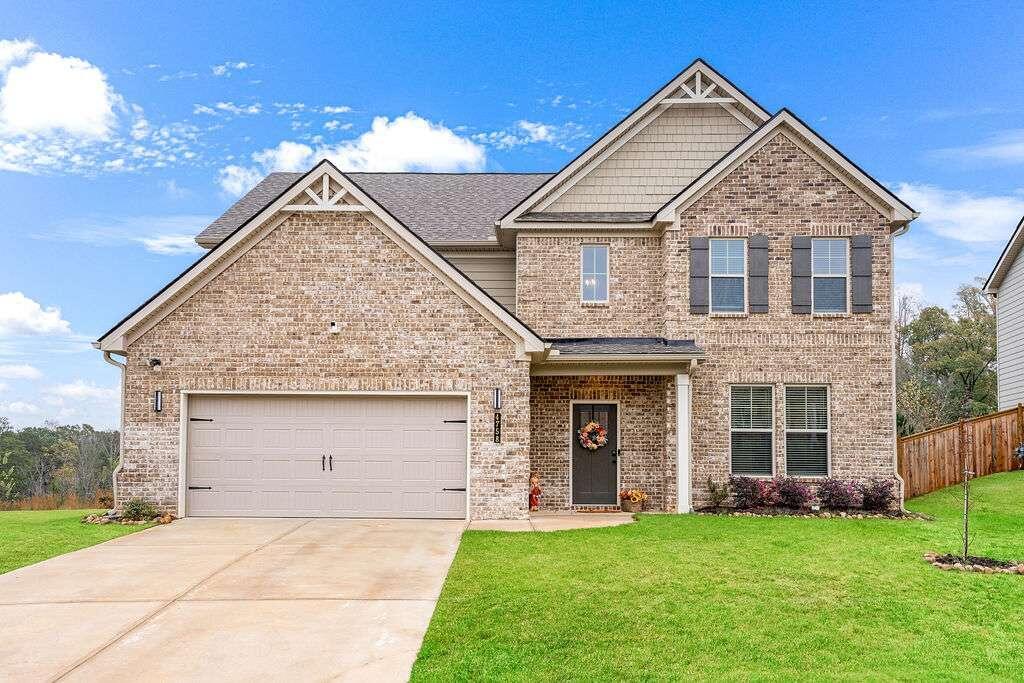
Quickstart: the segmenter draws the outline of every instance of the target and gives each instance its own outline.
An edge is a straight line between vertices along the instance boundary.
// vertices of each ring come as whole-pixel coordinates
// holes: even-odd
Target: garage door
[[[466,506],[467,406],[463,397],[363,396],[277,396],[191,395],[188,401],[189,413],[186,476],[187,514],[197,516],[247,516],[465,518]]]

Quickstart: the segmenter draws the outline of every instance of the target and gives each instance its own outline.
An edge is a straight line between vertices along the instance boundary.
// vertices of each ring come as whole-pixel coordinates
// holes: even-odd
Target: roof
[[[1024,218],[1023,216],[1011,236],[984,285],[983,290],[986,294],[996,294],[1006,276],[1024,245]]]
[[[575,222],[598,223],[638,223],[649,222],[652,218],[652,212],[643,212],[632,211],[628,212],[533,212],[520,216],[517,220],[523,222]]]
[[[505,212],[551,177],[550,173],[378,173],[350,172],[345,175],[372,197],[390,213],[428,242],[435,243],[454,241],[495,241],[494,224]],[[197,236],[196,241],[204,247],[213,247],[265,207],[283,191],[306,174],[275,172],[265,178]]]
[[[659,337],[602,337],[598,338],[565,338],[545,339],[561,357],[577,354],[584,355],[599,355],[603,354],[614,355],[630,354],[653,355],[682,355],[689,356],[703,354],[703,350],[692,340],[678,340]]]

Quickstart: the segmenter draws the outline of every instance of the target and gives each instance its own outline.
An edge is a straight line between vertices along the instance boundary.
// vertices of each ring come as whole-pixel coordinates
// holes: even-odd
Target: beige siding
[[[456,253],[442,253],[448,260],[495,299],[509,310],[515,313],[516,285],[515,277],[516,265],[515,257],[512,253],[481,256],[477,255],[460,255]]]
[[[1005,277],[998,291],[996,320],[997,324],[997,358],[998,404],[1000,409],[1012,408],[1019,402],[1024,402],[1024,261],[1018,255]]]
[[[554,211],[655,211],[749,134],[749,130],[727,111],[717,106],[677,106],[669,109],[612,154],[545,210]]]

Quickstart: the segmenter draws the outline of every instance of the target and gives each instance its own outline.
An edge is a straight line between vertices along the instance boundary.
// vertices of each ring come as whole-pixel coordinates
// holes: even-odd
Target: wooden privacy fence
[[[1024,407],[1019,403],[1016,408],[1006,410],[917,433],[898,440],[898,471],[905,484],[905,497],[910,498],[962,482],[965,456],[968,468],[976,477],[1023,468],[1022,461],[1016,457],[1015,449],[1024,441]]]

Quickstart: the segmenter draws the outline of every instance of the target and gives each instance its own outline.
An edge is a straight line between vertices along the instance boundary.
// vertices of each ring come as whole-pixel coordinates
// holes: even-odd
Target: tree
[[[978,285],[964,285],[959,288],[952,312],[938,306],[929,306],[907,316],[910,322],[897,323],[897,400],[901,433],[910,433],[961,419],[993,412],[997,408],[995,364],[995,317],[993,307]]]

